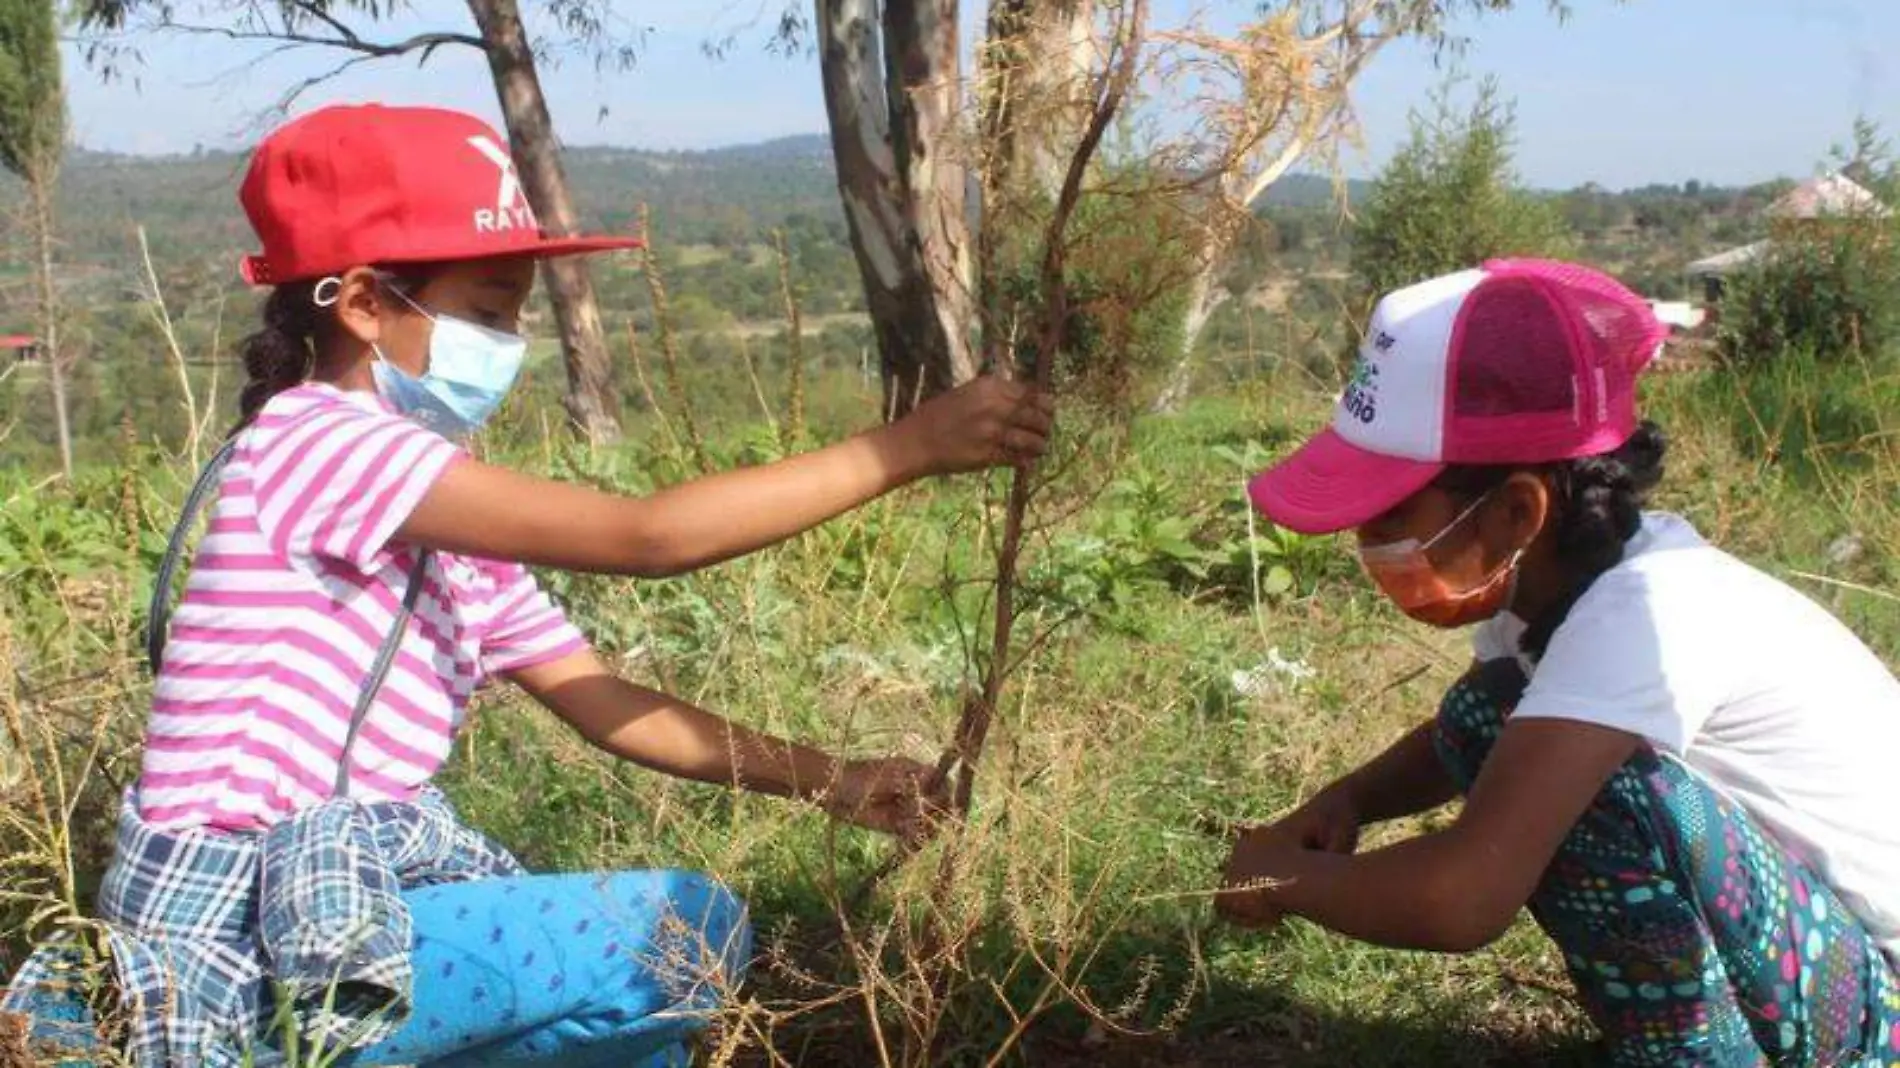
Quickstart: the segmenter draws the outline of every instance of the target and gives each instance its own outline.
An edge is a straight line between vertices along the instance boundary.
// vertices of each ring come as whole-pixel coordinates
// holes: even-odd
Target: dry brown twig
[[[1039,390],[1050,391],[1072,312],[1066,268],[1072,244],[1071,224],[1103,139],[1125,103],[1140,72],[1148,6],[1146,0],[1130,0],[1113,27],[1102,73],[1091,80],[1087,119],[1068,158],[1046,222],[1042,226],[1037,283],[1040,306],[1030,372]],[[1012,474],[1003,520],[989,609],[993,625],[980,681],[965,698],[951,744],[940,758],[928,792],[937,796],[948,788],[950,816],[960,823],[967,820],[973,797],[974,777],[1007,679],[1024,658],[1011,655],[1016,621],[1017,571],[1028,526],[1029,506],[1043,480],[1034,466],[1021,465]],[[1010,361],[1004,357],[1021,325],[1012,320],[986,322],[985,347],[993,373],[1008,373]],[[863,905],[871,893],[915,852],[921,842],[905,842],[846,899],[853,911]],[[1051,116],[1007,102],[990,104],[984,123],[999,141],[1011,123],[1050,121]],[[943,850],[931,911],[938,916],[956,878],[957,849]],[[1002,250],[987,243],[982,252],[986,278],[993,274]],[[984,171],[991,195],[1003,200],[1006,194],[992,167]],[[926,943],[924,957],[942,955],[943,931]],[[990,77],[1006,84],[1011,68],[1005,65]],[[987,293],[984,302],[993,317],[1002,314]],[[1038,633],[1031,645],[1040,646],[1050,634]],[[990,91],[1006,98],[1008,87]]]
[[[786,415],[780,427],[782,449],[788,455],[805,436],[805,359],[801,312],[794,293],[791,277],[791,259],[784,231],[780,229],[773,232],[774,246],[776,251],[781,299],[785,310],[788,334]]]
[[[693,462],[701,473],[711,473],[712,467],[696,417],[680,376],[678,350],[669,312],[668,296],[658,258],[654,250],[648,205],[642,204],[639,209],[640,231],[644,271],[647,279],[655,318],[655,329],[659,340],[662,368],[668,390],[677,406],[676,413],[683,429]]]

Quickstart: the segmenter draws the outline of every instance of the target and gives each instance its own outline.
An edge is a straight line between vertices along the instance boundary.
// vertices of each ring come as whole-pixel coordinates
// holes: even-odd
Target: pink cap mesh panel
[[[1586,364],[1603,369],[1613,405],[1616,395],[1633,394],[1635,379],[1655,356],[1667,333],[1647,302],[1609,277],[1596,272],[1565,265],[1552,271],[1560,285],[1557,298],[1567,304],[1587,343]]]
[[[1647,302],[1605,274],[1579,265],[1536,260],[1499,260],[1483,265],[1487,276],[1469,296],[1452,339],[1452,392],[1446,404],[1446,459],[1466,463],[1544,462],[1605,452],[1620,446],[1635,429],[1635,379],[1655,354],[1666,333]]]
[[[1527,279],[1506,278],[1484,284],[1474,291],[1464,311],[1453,384],[1452,413],[1459,417],[1494,417],[1536,413],[1574,413],[1577,409],[1575,363],[1570,351],[1570,333],[1543,287]]]

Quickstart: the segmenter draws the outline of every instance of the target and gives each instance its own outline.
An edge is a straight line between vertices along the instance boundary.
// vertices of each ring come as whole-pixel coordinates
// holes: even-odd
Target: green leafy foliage
[[[1717,341],[1726,363],[1740,367],[1804,355],[1823,362],[1874,357],[1884,363],[1894,344],[1900,341],[1900,229],[1886,219],[1872,217],[1814,220],[1776,239],[1764,260],[1725,280]]]
[[[49,180],[59,167],[66,129],[57,22],[57,4],[52,0],[0,0],[0,166],[20,178]]]
[[[1256,519],[1239,477],[1209,506],[1203,483],[1182,481],[1140,462],[1109,483],[1081,529],[1059,536],[1031,568],[1028,586],[1045,602],[1136,634],[1145,629],[1142,619],[1129,611],[1157,591],[1167,589],[1224,603],[1275,602],[1312,595],[1323,581],[1341,577],[1340,554],[1333,539],[1307,538]],[[1255,472],[1271,464],[1273,456],[1265,446],[1251,441],[1241,448],[1215,446],[1209,456],[1240,471]]]
[[[1351,272],[1357,301],[1366,306],[1379,295],[1423,279],[1475,265],[1487,258],[1512,255],[1565,256],[1575,245],[1554,202],[1520,189],[1513,164],[1514,119],[1509,105],[1499,99],[1494,84],[1483,83],[1469,107],[1458,109],[1449,90],[1440,91],[1431,116],[1413,114],[1411,137],[1381,173],[1352,230]]]

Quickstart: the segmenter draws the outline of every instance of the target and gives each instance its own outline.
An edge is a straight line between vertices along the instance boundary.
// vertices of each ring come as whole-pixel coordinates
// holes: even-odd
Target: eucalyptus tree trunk
[[[579,232],[578,216],[560,158],[559,147],[516,0],[467,0],[480,32],[506,125],[511,151],[523,188],[544,231],[564,237]],[[582,257],[562,257],[543,260],[542,269],[562,344],[567,381],[564,403],[571,423],[592,442],[605,443],[619,438],[618,398],[611,374],[611,363],[591,276]]]
[[[960,108],[961,74],[956,0],[815,0],[822,77],[838,184],[879,352],[887,417],[902,416],[917,402],[967,381],[976,374],[968,167],[953,148]]]

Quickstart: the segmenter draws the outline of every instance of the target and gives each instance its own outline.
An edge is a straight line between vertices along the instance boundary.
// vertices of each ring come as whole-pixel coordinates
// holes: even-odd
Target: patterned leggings
[[[1611,1064],[1634,1066],[1800,1066],[1804,1068],[1893,1068],[1900,1065],[1900,982],[1882,954],[1828,886],[1779,847],[1748,813],[1717,793],[1680,763],[1644,748],[1615,774],[1557,852],[1528,905],[1536,921],[1561,949],[1583,1004],[1608,1041]],[[1521,670],[1507,661],[1483,665],[1455,686],[1444,700],[1436,725],[1437,751],[1462,791],[1468,791],[1525,685]]]
[[[581,1068],[684,1068],[692,1061],[683,1044],[704,1026],[729,994],[750,956],[750,932],[741,903],[721,885],[698,873],[662,870],[489,879],[404,892],[414,923],[414,1010],[407,1025],[377,1046],[340,1058],[339,1068],[424,1064],[449,1068],[536,1064]]]

